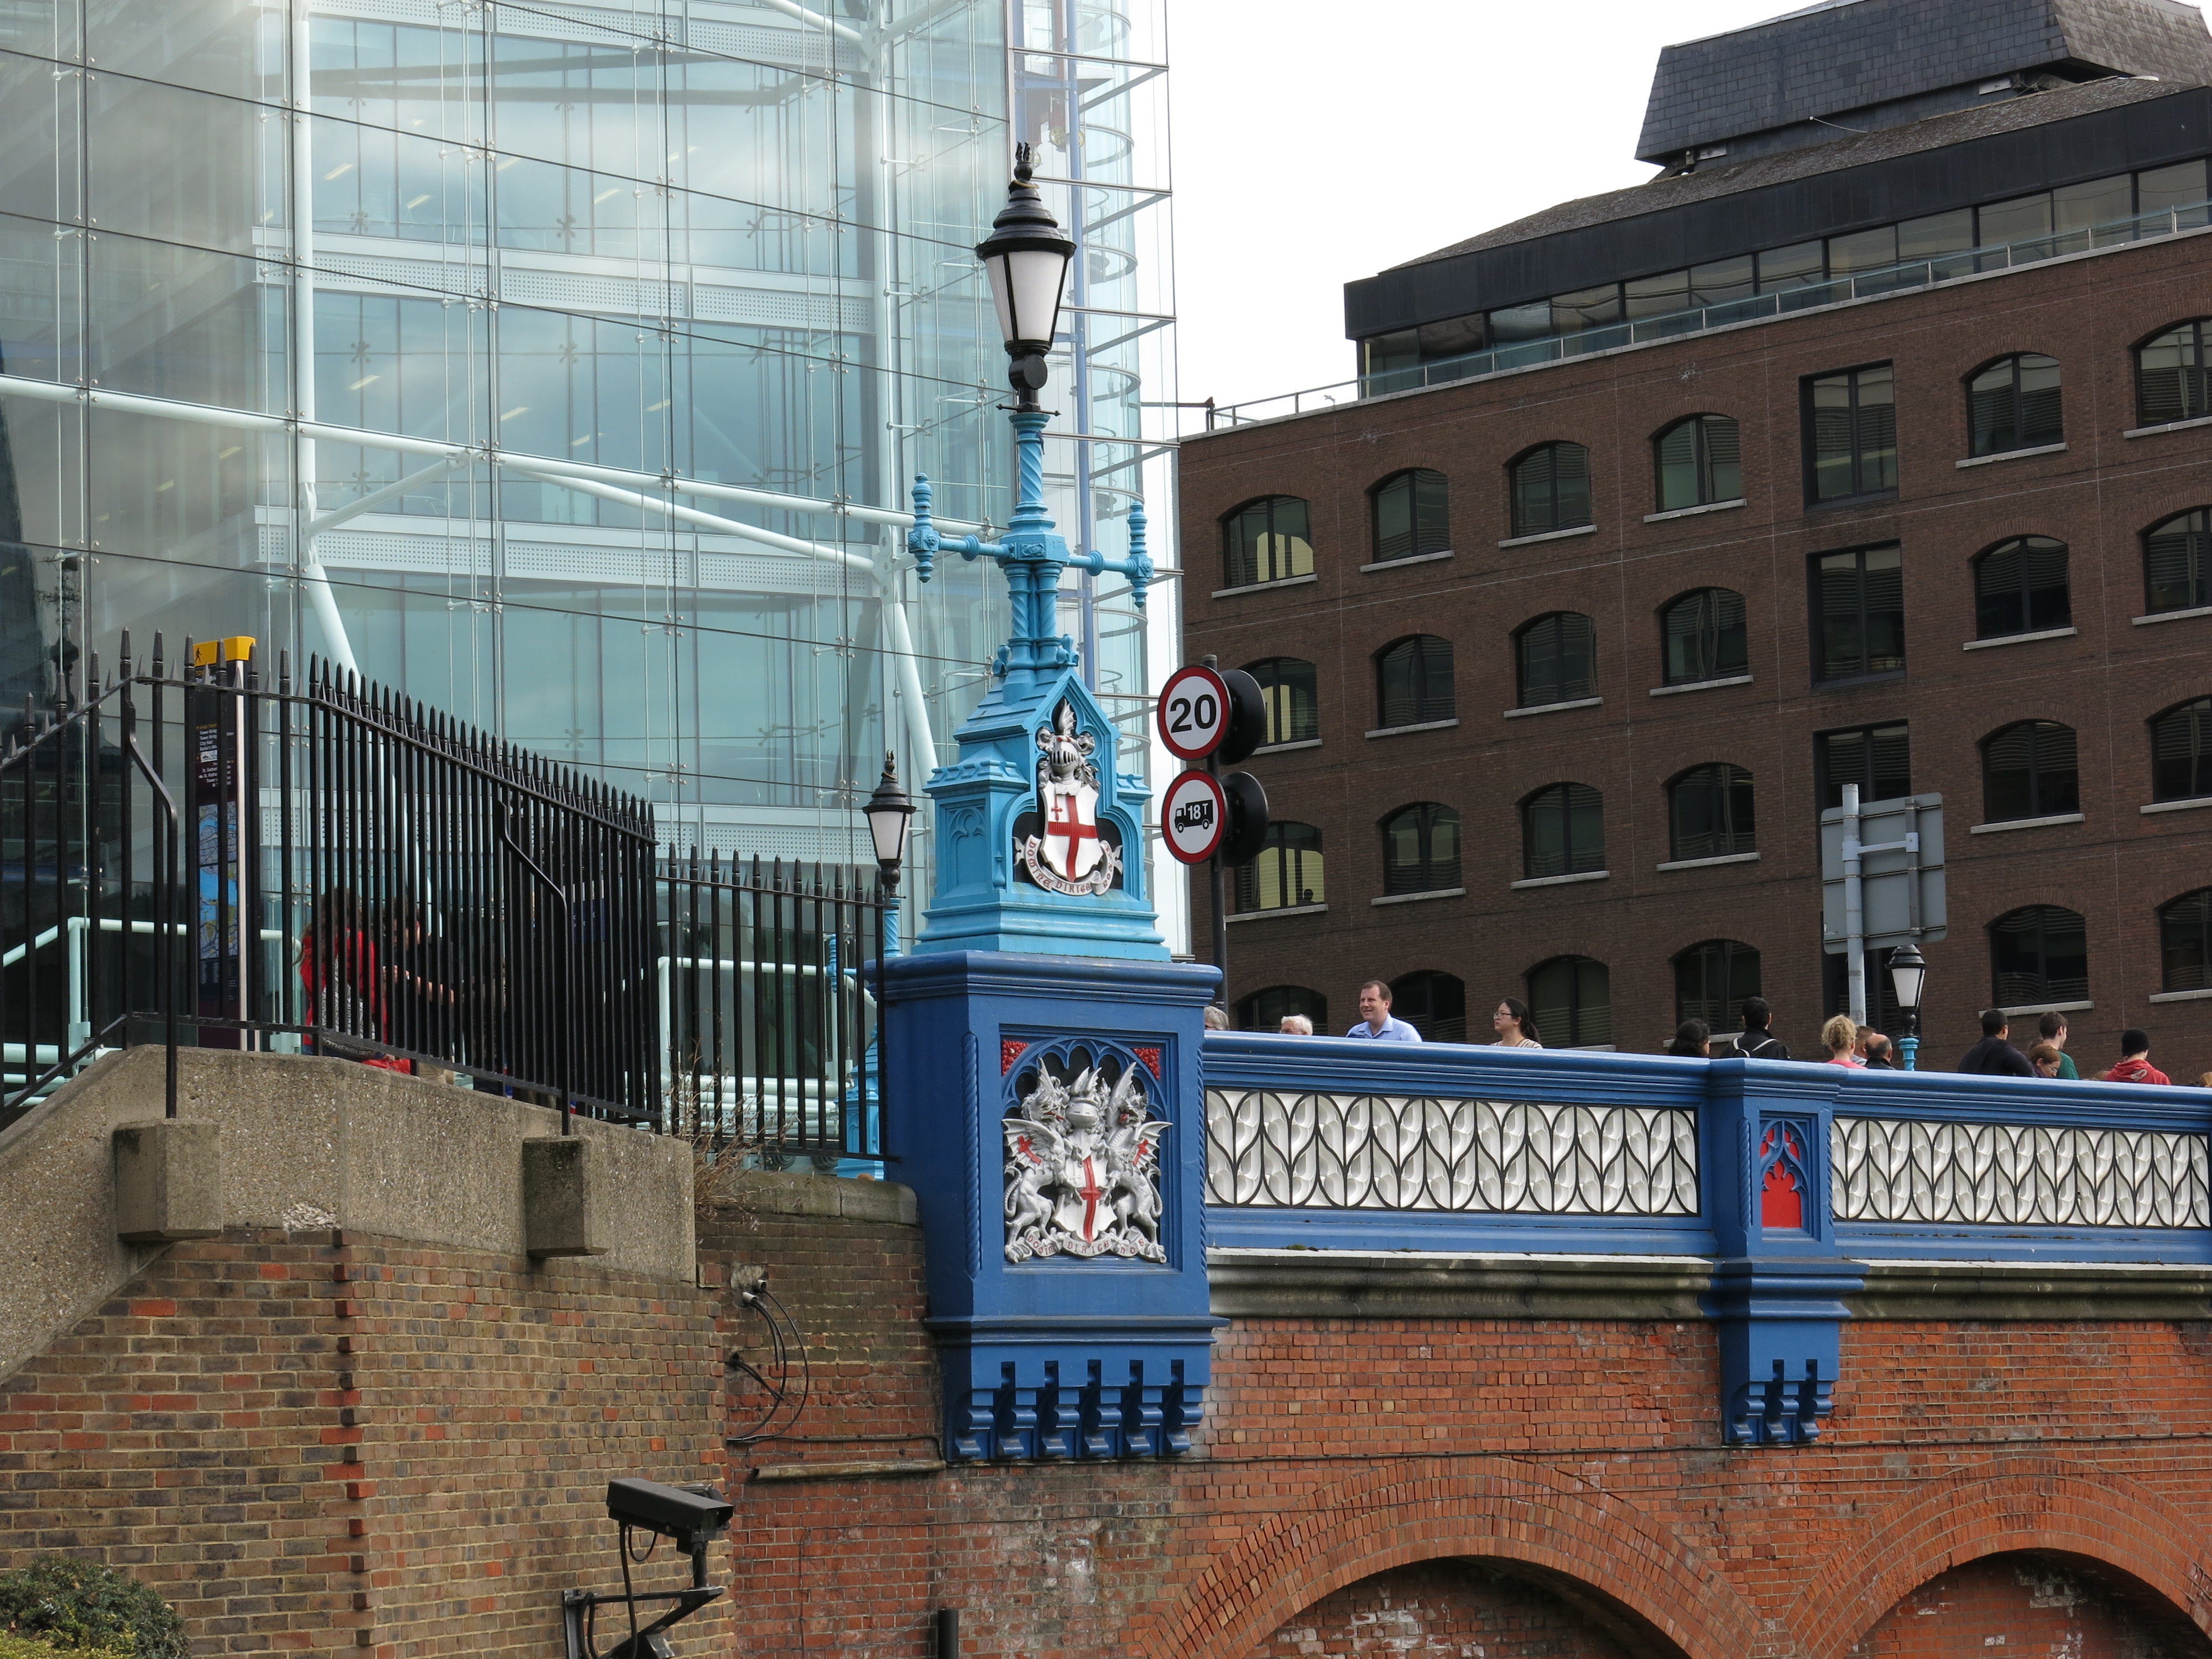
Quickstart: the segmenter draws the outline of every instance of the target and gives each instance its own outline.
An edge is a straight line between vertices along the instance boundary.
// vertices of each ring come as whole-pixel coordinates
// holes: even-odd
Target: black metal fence
[[[125,636],[119,671],[103,680],[97,660],[57,710],[27,709],[0,763],[0,1124],[105,1051],[139,1042],[324,1054],[645,1126],[781,1157],[866,1155],[878,1149],[874,1002],[862,968],[882,950],[884,911],[873,883],[854,870],[741,867],[714,854],[660,861],[649,805],[323,664],[295,685],[287,658],[265,684],[240,641],[192,649],[173,673],[158,638],[150,663],[135,663]]]

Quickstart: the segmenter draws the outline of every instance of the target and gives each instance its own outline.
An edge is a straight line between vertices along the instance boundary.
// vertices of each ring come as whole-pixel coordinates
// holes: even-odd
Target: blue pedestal
[[[938,949],[887,963],[885,1018],[894,1069],[885,1127],[892,1176],[916,1191],[926,1240],[930,1328],[941,1351],[948,1459],[1148,1457],[1183,1452],[1202,1410],[1216,1319],[1209,1312],[1204,1237],[1202,1011],[1219,981],[1212,966]],[[1144,1146],[1155,1148],[1156,1174],[1145,1191]]]
[[[1731,1059],[1711,1063],[1700,1125],[1708,1204],[1719,1255],[1707,1309],[1717,1323],[1723,1438],[1731,1444],[1810,1443],[1831,1411],[1840,1362],[1840,1323],[1850,1316],[1844,1298],[1864,1287],[1864,1270],[1841,1255],[1832,1216],[1828,1152],[1837,1079],[1826,1067]]]

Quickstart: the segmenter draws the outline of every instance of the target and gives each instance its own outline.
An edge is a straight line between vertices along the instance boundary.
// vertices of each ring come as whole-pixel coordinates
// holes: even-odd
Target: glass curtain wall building
[[[264,654],[320,655],[653,799],[666,841],[790,858],[865,858],[857,811],[891,748],[909,781],[925,776],[981,692],[1006,622],[994,572],[954,560],[924,589],[902,550],[906,481],[927,472],[942,515],[971,528],[1005,523],[1012,501],[1001,343],[973,248],[1003,200],[1012,144],[1028,137],[1081,247],[1055,368],[1054,510],[1075,546],[1125,551],[1129,505],[1146,495],[1157,538],[1175,522],[1162,405],[1174,399],[1160,0],[685,0],[484,4],[474,0],[4,0],[0,29],[0,696],[44,702],[117,633],[257,636]],[[1117,579],[1097,579],[1068,602],[1100,691],[1139,728],[1149,665],[1176,636],[1175,585],[1140,618]]]

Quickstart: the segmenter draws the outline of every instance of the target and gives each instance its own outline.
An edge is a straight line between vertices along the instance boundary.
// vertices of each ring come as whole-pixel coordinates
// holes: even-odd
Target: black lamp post
[[[1032,183],[1032,148],[1025,143],[1017,147],[1017,163],[1006,204],[994,221],[992,234],[974,250],[988,273],[1010,363],[1009,383],[1023,411],[1038,409],[1037,396],[1047,382],[1046,358],[1054,337],[1068,268],[1076,245],[1057,224]]]
[[[880,781],[865,809],[884,885],[889,894],[896,894],[908,832],[915,807],[897,778],[895,753],[888,752]]]
[[[1915,1070],[1918,1044],[1918,1012],[1923,998],[1926,964],[1916,945],[1909,940],[1891,951],[1888,966],[1898,1005],[1905,1016],[1908,1029],[1899,1042],[1905,1070]]]

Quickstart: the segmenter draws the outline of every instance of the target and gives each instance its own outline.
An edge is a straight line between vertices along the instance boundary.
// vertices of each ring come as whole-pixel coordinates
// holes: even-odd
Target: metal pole
[[[1226,1011],[1229,1005],[1228,951],[1226,896],[1226,866],[1218,851],[1209,862],[1210,897],[1213,962],[1221,975],[1218,994],[1221,1006]],[[1209,775],[1218,778],[1220,771],[1215,754],[1208,754],[1206,763]],[[1202,665],[1211,671],[1218,668],[1218,656],[1210,653],[1202,659]]]
[[[1843,836],[1842,848],[1847,941],[1846,962],[1849,1015],[1855,1024],[1863,1024],[1867,1019],[1864,952],[1864,924],[1861,866],[1860,790],[1856,784],[1843,785]]]

